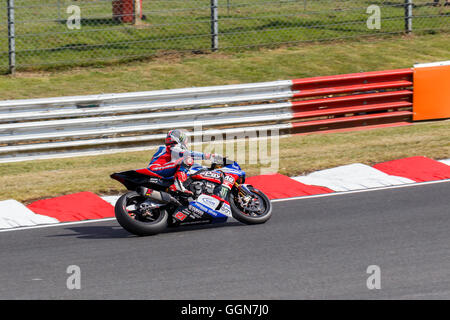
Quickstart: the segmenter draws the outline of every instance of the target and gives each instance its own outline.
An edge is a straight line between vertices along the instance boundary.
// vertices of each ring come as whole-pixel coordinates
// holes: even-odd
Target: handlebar
[[[220,163],[221,168],[222,167],[227,165],[228,164],[227,160],[229,160],[225,157],[222,158],[222,163]],[[210,170],[212,170],[216,169],[219,164],[215,162],[211,162],[211,165]]]

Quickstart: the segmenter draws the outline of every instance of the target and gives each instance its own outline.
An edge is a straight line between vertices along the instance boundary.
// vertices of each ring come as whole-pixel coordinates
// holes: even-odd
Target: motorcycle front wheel
[[[158,234],[167,228],[168,220],[168,212],[163,208],[148,209],[146,205],[147,199],[136,192],[132,191],[121,196],[117,201],[115,205],[115,215],[118,222],[124,229],[133,234],[140,236],[148,236]]]
[[[259,190],[249,185],[248,188],[251,192],[251,195],[244,195],[237,193],[230,193],[230,197],[229,201],[233,217],[239,221],[246,224],[259,224],[264,223],[271,218],[272,212],[272,205],[269,198],[265,194]]]

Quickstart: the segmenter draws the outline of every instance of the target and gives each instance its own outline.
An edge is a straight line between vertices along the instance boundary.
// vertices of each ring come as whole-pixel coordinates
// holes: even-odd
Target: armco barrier
[[[411,89],[413,85],[412,78],[413,72],[411,68],[395,70],[342,75],[293,80],[293,117],[292,124],[294,132],[304,132],[322,130],[387,123],[406,121],[411,120],[412,112],[412,97],[413,93]],[[320,119],[310,121],[310,117],[322,117]],[[298,101],[297,99],[312,98],[312,99]],[[319,96],[328,98],[315,98]]]
[[[352,127],[410,121],[412,116],[412,69],[396,70],[258,83],[131,93],[94,95],[41,99],[0,101],[0,162],[4,162],[118,152],[125,150],[143,150],[160,143],[168,129],[176,127],[190,129],[200,125],[203,130],[213,130],[233,134],[256,132],[262,129],[279,131],[283,133],[298,133]]]

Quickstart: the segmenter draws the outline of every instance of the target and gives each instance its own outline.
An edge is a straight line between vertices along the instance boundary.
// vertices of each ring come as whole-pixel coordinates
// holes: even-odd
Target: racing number
[[[184,214],[184,213],[180,211],[181,212],[179,212],[175,215],[175,219],[176,218],[181,221],[182,221],[186,218],[186,214]]]

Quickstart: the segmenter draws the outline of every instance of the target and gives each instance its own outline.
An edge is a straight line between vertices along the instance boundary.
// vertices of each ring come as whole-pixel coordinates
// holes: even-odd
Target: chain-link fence
[[[445,0],[404,0],[388,1],[338,0],[3,0],[0,6],[0,72],[7,72],[15,69],[38,68],[49,66],[78,65],[109,62],[183,51],[200,52],[285,44],[313,41],[362,37],[401,33],[450,31],[450,2]]]

